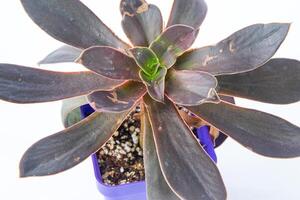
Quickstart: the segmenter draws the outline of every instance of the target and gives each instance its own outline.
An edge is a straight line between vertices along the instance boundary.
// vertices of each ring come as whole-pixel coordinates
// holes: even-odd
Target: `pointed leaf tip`
[[[196,29],[198,29],[204,20],[207,13],[207,6],[204,0],[174,0],[174,1],[169,19],[167,25],[167,27],[177,24],[182,24],[190,26]]]
[[[134,46],[149,46],[152,41],[162,32],[163,26],[163,21],[161,13],[158,7],[152,4],[147,4],[147,2],[143,0],[122,0],[120,6],[121,13],[123,17],[122,22],[122,27],[127,36],[130,40]]]
[[[223,40],[214,46],[209,46],[189,51],[183,54],[177,61],[174,67],[179,70],[187,70],[204,71],[216,75],[235,74],[250,71],[259,67],[269,60],[275,53],[285,39],[289,29],[290,24],[284,23],[271,23],[269,24],[255,24],[242,29],[236,32],[224,40]]]
[[[93,153],[97,151],[111,136],[120,126],[132,109],[132,108],[121,113],[94,113],[85,119],[74,125],[60,132],[42,139],[30,147],[23,156],[20,163],[20,177],[41,176],[51,175],[64,171],[73,167],[81,162]]]
[[[226,134],[252,151],[265,156],[280,158],[291,158],[300,156],[300,128],[283,119],[270,114],[255,110],[239,107],[228,103],[222,102],[218,104],[212,104],[210,103],[198,106],[186,107],[191,111]]]
[[[124,42],[115,35],[93,12],[80,1],[76,0],[37,0],[21,0],[22,5],[29,16],[40,28],[56,39],[72,46],[83,49],[98,45],[110,46],[121,49],[125,48],[129,48],[129,45]]]
[[[123,83],[122,81],[112,80],[90,72],[59,72],[44,70],[33,68],[9,64],[0,64],[0,99],[15,103],[36,103],[54,101],[84,95],[96,90],[110,90]]]

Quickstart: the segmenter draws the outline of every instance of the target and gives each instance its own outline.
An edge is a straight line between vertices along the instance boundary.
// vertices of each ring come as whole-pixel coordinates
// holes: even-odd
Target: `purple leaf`
[[[150,97],[145,97],[144,99],[151,123],[157,152],[162,172],[167,182],[174,192],[183,199],[211,199],[226,200],[226,191],[220,174],[215,164],[208,156],[203,149],[194,135],[182,120],[173,103],[166,99],[164,104],[154,101]]]
[[[141,71],[140,72],[140,76],[147,89],[148,93],[154,100],[162,102],[164,101],[165,87],[165,78],[167,71],[168,70],[164,67],[161,67],[158,72],[158,76],[153,80],[149,80],[147,76]]]
[[[245,98],[263,102],[277,104],[287,104],[296,102],[300,100],[300,62],[296,60],[280,58],[276,59],[272,59],[268,62],[262,66],[252,71],[238,74],[230,75],[217,76],[219,83],[219,93],[227,95],[235,96]]]
[[[155,40],[151,43],[150,48],[152,49],[159,59],[161,64],[168,68],[172,67],[175,64],[177,57],[184,53],[192,44],[196,38],[196,35],[197,31],[191,27],[190,26],[182,25],[175,25],[168,28]]]
[[[140,80],[138,75],[139,71],[139,67],[138,67],[133,59],[124,53],[114,48],[101,46],[97,47],[92,47],[85,50],[82,54],[78,60],[78,62],[86,67],[91,70],[99,74],[112,79],[125,80]]]
[[[148,114],[145,109],[141,117],[142,130],[144,137],[143,141],[144,141],[143,151],[144,155],[145,175],[147,191],[147,199],[164,200],[181,200],[172,190],[169,186],[165,179],[163,175],[160,167],[158,158],[154,141],[152,128],[149,119]]]
[[[32,145],[24,154],[20,163],[20,176],[23,177],[52,175],[61,172],[73,167],[81,162],[93,153],[97,151],[111,136],[119,127],[126,117],[130,112],[130,109],[121,113],[116,114],[108,113],[95,113],[76,124],[60,132],[45,138]]]
[[[214,75],[234,74],[249,71],[261,66],[271,58],[275,53],[285,38],[289,30],[290,24],[278,23],[272,23],[268,24],[258,24],[252,25],[240,30],[214,46],[209,46],[189,51],[184,54],[178,59],[176,64],[174,67],[179,70],[191,70],[208,72]]]
[[[98,91],[91,93],[93,94],[88,95],[88,100],[90,104],[93,108],[99,112],[107,112],[114,113],[123,112],[127,110],[137,103],[143,96],[147,91],[145,87],[142,82],[136,82],[130,81],[111,91]]]
[[[186,107],[191,111],[226,134],[234,139],[250,150],[259,154],[266,156],[280,158],[291,158],[300,156],[300,128],[278,117],[256,110],[243,108],[223,102],[218,104],[214,104],[208,103],[200,106]]]
[[[129,48],[129,45],[122,41],[87,7],[78,0],[21,0],[22,5],[27,13],[36,24],[51,36],[60,41],[75,47],[84,49],[93,46],[99,45],[110,46],[121,49],[125,48]]]
[[[144,0],[122,0],[120,5],[120,9],[123,16],[122,22],[122,26],[124,31],[134,46],[148,46],[162,31],[163,25],[163,21],[161,13],[158,7],[154,5],[150,4],[150,5]]]
[[[8,64],[0,64],[0,99],[15,103],[34,103],[54,101],[79,96],[84,95],[96,90],[111,90],[124,82],[122,81],[112,80],[90,72],[60,72],[50,71],[14,65]]]
[[[166,93],[169,98],[177,104],[182,105],[188,106],[195,105],[199,105],[206,102],[213,102],[217,103],[220,101],[215,89],[217,86],[217,82],[216,78],[208,73],[204,72],[187,71],[183,71],[169,70],[167,75],[166,82]]]
[[[204,20],[207,12],[207,6],[204,0],[174,0],[173,6],[172,9],[167,26],[167,27],[178,24],[182,24],[190,26],[194,28],[194,29],[198,29]]]
[[[60,63],[71,62],[75,62],[82,52],[82,50],[71,46],[65,45],[52,52],[39,62],[39,64],[51,64]]]

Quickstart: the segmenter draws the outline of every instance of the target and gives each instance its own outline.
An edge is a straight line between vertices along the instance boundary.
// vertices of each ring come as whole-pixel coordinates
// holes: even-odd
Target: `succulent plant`
[[[205,0],[174,0],[172,10],[166,27],[164,27],[161,12],[155,5],[149,4],[144,0],[121,0],[120,10],[123,17],[122,26],[132,45],[123,42],[91,11],[78,0],[21,0],[23,6],[33,21],[52,37],[67,44],[49,55],[39,63],[78,62],[91,71],[64,73],[8,64],[0,64],[0,98],[6,101],[23,104],[55,101],[79,96],[80,103],[76,102],[68,108],[69,112],[86,100],[97,112],[60,132],[38,141],[24,155],[20,164],[20,177],[51,175],[64,171],[78,164],[100,148],[107,141],[128,115],[139,103],[142,107],[142,130],[144,134],[144,158],[148,199],[203,199],[217,200],[226,199],[226,191],[220,174],[215,164],[208,156],[190,130],[184,117],[179,114],[178,106],[183,106],[199,118],[220,130],[253,152],[266,156],[280,158],[290,158],[300,156],[300,129],[287,121],[272,115],[260,111],[239,107],[227,102],[221,95],[240,97],[273,104],[288,104],[300,100],[300,62],[292,59],[280,58],[271,59],[287,35],[290,25],[284,23],[254,24],[238,31],[215,45],[194,49],[190,49],[199,32],[199,28],[205,17],[207,10]]]

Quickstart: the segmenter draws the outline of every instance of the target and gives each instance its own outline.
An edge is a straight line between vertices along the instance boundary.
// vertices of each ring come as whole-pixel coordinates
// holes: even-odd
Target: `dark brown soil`
[[[104,184],[112,186],[117,185],[134,182],[141,181],[145,179],[145,175],[143,161],[143,154],[142,149],[140,145],[139,139],[140,135],[140,118],[139,120],[140,107],[137,107],[135,111],[131,113],[118,130],[114,134],[112,138],[97,152],[98,160],[102,177]]]

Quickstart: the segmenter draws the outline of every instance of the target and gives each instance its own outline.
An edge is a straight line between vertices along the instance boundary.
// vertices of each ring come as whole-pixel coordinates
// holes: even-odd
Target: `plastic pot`
[[[145,181],[141,181],[132,183],[125,184],[114,186],[108,186],[103,183],[101,173],[96,154],[92,155],[92,159],[95,177],[98,190],[103,195],[106,200],[146,200],[146,186]],[[216,163],[216,153],[215,155],[213,144],[210,138],[209,131],[209,127],[205,126],[196,129],[195,136],[201,140],[201,145],[203,145],[205,150]],[[93,113],[95,111],[87,104],[80,107],[81,115],[83,119]]]
[[[99,165],[97,160],[97,156],[94,154],[93,156],[92,154],[92,159],[94,170],[94,175],[95,173],[97,187],[99,191],[104,197],[107,200],[146,200],[146,186],[145,181],[136,182],[132,183],[124,184],[116,186],[110,186],[103,184]]]

